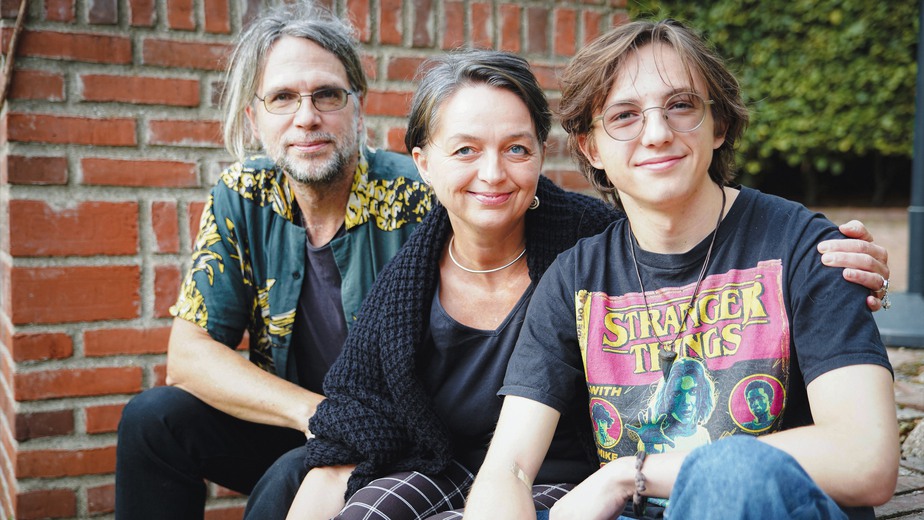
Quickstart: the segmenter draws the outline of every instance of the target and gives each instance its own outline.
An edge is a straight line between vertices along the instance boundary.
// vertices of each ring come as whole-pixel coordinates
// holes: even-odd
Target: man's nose
[[[673,131],[668,124],[663,108],[659,107],[653,107],[650,111],[645,113],[643,124],[642,137],[642,145],[658,145],[671,140],[673,136]]]
[[[309,127],[317,125],[321,119],[321,114],[314,106],[310,97],[302,97],[298,108],[294,115],[294,121],[296,125]]]

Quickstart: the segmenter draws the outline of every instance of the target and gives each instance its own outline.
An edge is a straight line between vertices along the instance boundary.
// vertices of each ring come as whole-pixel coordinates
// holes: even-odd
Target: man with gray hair
[[[349,326],[380,268],[388,262],[430,208],[429,192],[407,156],[365,148],[362,104],[367,85],[351,27],[328,12],[306,4],[283,6],[260,17],[243,33],[231,57],[223,100],[225,144],[237,162],[224,171],[212,190],[202,216],[190,268],[171,314],[175,317],[168,346],[166,387],[152,388],[133,398],[125,408],[118,434],[116,481],[116,517],[121,519],[158,518],[202,518],[206,494],[204,478],[247,495],[274,463],[274,473],[291,480],[293,495],[304,474],[302,457],[297,451],[311,434],[307,424],[320,401],[323,378],[339,353]],[[287,485],[270,480],[260,485],[274,496],[260,501],[258,488],[248,506],[248,517],[265,518],[284,516],[289,504],[279,497]],[[247,331],[249,338],[249,361],[234,351]],[[259,147],[261,155],[247,155]]]

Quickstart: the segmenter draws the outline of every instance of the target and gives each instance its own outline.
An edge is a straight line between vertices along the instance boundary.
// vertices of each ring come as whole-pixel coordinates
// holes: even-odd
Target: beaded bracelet
[[[640,494],[646,490],[645,484],[646,480],[642,472],[642,468],[646,457],[646,451],[638,451],[636,455],[635,470],[636,468],[635,483],[635,491],[633,497],[633,512],[637,518],[641,518],[644,514],[647,504],[647,500]]]

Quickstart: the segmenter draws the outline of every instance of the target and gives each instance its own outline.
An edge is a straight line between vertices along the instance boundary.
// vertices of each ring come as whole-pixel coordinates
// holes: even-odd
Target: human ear
[[[720,148],[724,143],[727,130],[727,126],[724,122],[720,122],[716,121],[714,135],[714,142],[713,149],[716,150]]]
[[[250,129],[253,136],[257,141],[261,141],[258,126],[256,122],[253,106],[249,105],[245,109],[245,115],[249,123]]]
[[[411,152],[412,158],[417,168],[419,175],[425,184],[430,185],[428,170],[428,157],[421,147],[415,146]]]
[[[604,170],[603,165],[596,147],[594,138],[588,133],[577,136],[578,146],[581,152],[593,167],[599,170]]]

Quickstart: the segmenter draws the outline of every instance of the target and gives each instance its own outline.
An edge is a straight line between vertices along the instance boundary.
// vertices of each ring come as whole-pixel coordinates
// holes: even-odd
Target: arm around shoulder
[[[880,245],[874,243],[872,235],[861,221],[853,220],[839,226],[839,231],[847,237],[846,239],[830,239],[819,242],[817,249],[822,255],[822,262],[827,266],[844,268],[842,274],[845,280],[867,287],[872,293],[866,297],[867,306],[874,312],[883,308],[883,302],[887,291],[883,291],[890,274],[887,249]]]

